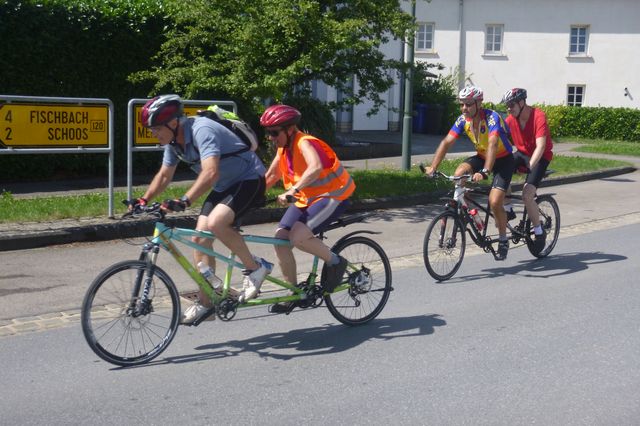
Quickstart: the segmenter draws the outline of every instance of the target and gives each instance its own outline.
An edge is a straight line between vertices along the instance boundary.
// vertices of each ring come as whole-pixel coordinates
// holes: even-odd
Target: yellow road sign
[[[44,147],[48,148],[69,147],[85,147],[108,146],[109,142],[109,105],[36,104],[32,103],[6,103],[0,105],[0,146],[19,148]]]
[[[143,127],[140,118],[143,105],[136,105],[134,108],[134,120],[135,124],[133,145],[158,145],[158,140],[152,134],[150,129]],[[188,116],[193,116],[197,115],[198,110],[205,110],[212,104],[204,104],[202,105],[184,105],[184,113]]]

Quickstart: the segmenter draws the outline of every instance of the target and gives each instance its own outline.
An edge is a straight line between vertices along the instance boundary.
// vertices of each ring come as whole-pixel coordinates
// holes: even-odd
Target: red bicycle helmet
[[[277,126],[284,127],[289,125],[298,124],[301,118],[301,113],[293,107],[286,105],[281,104],[277,105],[274,105],[267,108],[262,115],[260,119],[260,125],[264,127],[275,127]]]
[[[183,104],[181,98],[177,95],[162,95],[150,99],[143,107],[141,111],[141,122],[144,127],[150,127],[165,124],[174,118],[179,117],[183,115]]]

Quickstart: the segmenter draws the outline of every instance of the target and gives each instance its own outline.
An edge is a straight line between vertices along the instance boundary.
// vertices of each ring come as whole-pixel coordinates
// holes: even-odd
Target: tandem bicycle
[[[465,186],[465,181],[470,181],[472,176],[468,174],[459,176],[450,176],[436,171],[435,176],[443,178],[455,183],[455,189],[443,198],[445,205],[444,211],[435,216],[427,228],[423,244],[423,257],[425,266],[429,274],[437,281],[444,281],[453,277],[461,265],[465,254],[467,232],[472,241],[485,252],[497,256],[494,247],[498,240],[487,234],[489,219],[493,217],[487,200],[486,204],[475,198],[479,196],[488,196],[490,187]],[[543,258],[550,254],[557,242],[560,229],[560,211],[557,203],[551,194],[542,194],[535,197],[540,215],[541,224],[547,235],[544,247],[540,250],[536,248],[532,225],[523,204],[516,208],[516,225],[508,221],[507,228],[510,233],[510,241],[514,244],[524,243],[534,257]],[[522,201],[522,196],[518,194],[506,195],[507,199]],[[546,171],[545,177],[554,172]],[[419,166],[424,174],[424,165]]]
[[[240,302],[231,284],[233,270],[244,268],[233,253],[225,255],[192,242],[192,237],[215,239],[211,232],[168,226],[165,222],[166,213],[158,202],[144,207],[139,206],[123,217],[152,217],[155,221],[153,237],[144,244],[137,260],[126,260],[112,265],[99,274],[90,285],[84,298],[81,311],[81,321],[83,333],[91,349],[103,360],[121,366],[131,366],[145,363],[155,358],[166,349],[178,330],[181,312],[179,293],[170,275],[156,264],[161,249],[166,250],[196,283],[212,302],[212,308],[192,326],[214,315],[224,322],[233,319],[239,309],[292,301],[291,308],[317,308],[324,303],[333,317],[345,325],[360,325],[373,320],[383,309],[393,289],[390,263],[383,249],[365,234],[380,234],[373,231],[359,230],[346,234],[335,243],[331,250],[349,261],[341,284],[331,292],[324,291],[321,284],[326,279],[325,264],[320,270],[320,258],[314,257],[307,279],[300,283],[290,283],[268,274],[265,280],[279,288],[289,290],[289,295],[275,297],[262,293],[256,298]],[[222,288],[217,291],[181,252],[176,243],[180,243],[210,256],[226,264]],[[322,240],[330,230],[365,221],[367,212],[342,216],[317,235]],[[274,245],[289,245],[290,241],[277,238],[242,234],[247,243]]]

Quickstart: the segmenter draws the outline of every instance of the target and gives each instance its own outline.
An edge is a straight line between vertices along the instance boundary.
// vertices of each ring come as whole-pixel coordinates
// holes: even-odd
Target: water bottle
[[[481,231],[483,230],[483,222],[478,213],[477,209],[474,208],[469,210],[469,213],[473,219],[474,222],[478,230]]]
[[[222,285],[222,280],[216,276],[214,270],[210,267],[201,261],[197,265],[198,268],[201,274],[205,279],[206,281],[210,283],[215,290],[221,289]]]

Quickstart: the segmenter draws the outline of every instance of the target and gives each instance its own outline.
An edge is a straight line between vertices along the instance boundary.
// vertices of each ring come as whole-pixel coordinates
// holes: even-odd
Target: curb
[[[95,242],[126,238],[131,238],[152,235],[154,220],[137,220],[135,221],[116,221],[109,223],[70,227],[65,229],[39,232],[30,235],[26,234],[0,237],[0,252],[5,251],[21,250],[39,248],[48,246],[81,242]],[[352,212],[407,207],[437,202],[448,190],[432,192],[413,194],[413,195],[360,200],[354,201],[347,211]],[[547,187],[606,178],[634,172],[636,167],[626,166],[606,170],[546,179],[540,187]],[[279,221],[284,213],[285,208],[267,209],[262,208],[248,213],[243,219],[241,225],[252,225]],[[196,227],[196,214],[169,218],[167,222],[171,226],[190,228]],[[523,184],[514,184],[513,189],[519,192],[522,188]]]

